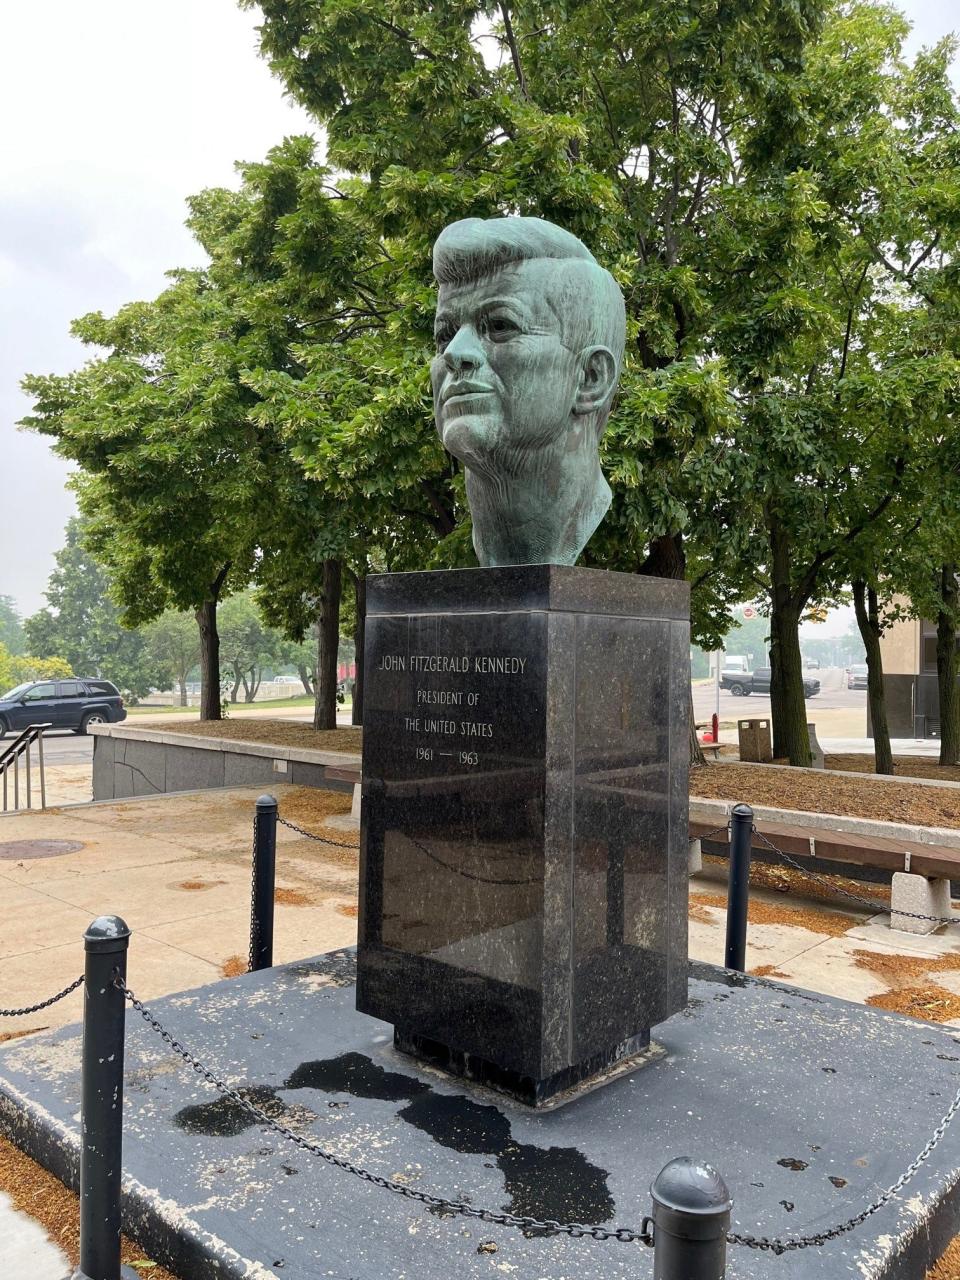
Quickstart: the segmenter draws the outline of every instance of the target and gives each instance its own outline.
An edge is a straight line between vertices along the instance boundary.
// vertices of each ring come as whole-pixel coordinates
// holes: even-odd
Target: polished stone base
[[[722,1172],[734,1199],[732,1230],[774,1237],[820,1232],[857,1214],[893,1183],[925,1145],[960,1084],[960,1033],[897,1015],[696,964],[690,972],[690,1005],[654,1030],[664,1056],[554,1110],[536,1110],[419,1065],[396,1050],[383,1025],[356,1012],[350,954],[335,953],[148,1002],[152,1013],[192,1054],[280,1122],[332,1154],[411,1189],[492,1210],[593,1226],[638,1228],[651,1207],[648,1187],[667,1161],[684,1154],[703,1159]],[[641,1246],[514,1228],[448,1215],[335,1168],[251,1118],[208,1086],[132,1012],[127,1021],[123,1162],[124,1226],[150,1257],[189,1280],[314,1280],[320,1277],[389,1280],[652,1280],[653,1252]],[[919,1280],[960,1227],[960,1117],[907,1187],[853,1232],[783,1256],[730,1246],[727,1280]],[[79,1153],[80,1027],[0,1044],[0,1131],[57,1175],[75,1186]],[[128,979],[136,989],[139,960],[134,934]]]
[[[402,1044],[429,1046],[429,1059],[460,1075],[477,1076],[536,1105],[648,1043],[649,1029],[686,1003],[687,799],[689,661],[687,584],[563,566],[535,566],[375,576],[368,579],[367,600],[358,1008],[395,1026]]]
[[[556,1073],[547,1079],[536,1079],[506,1069],[479,1056],[461,1052],[422,1036],[394,1027],[394,1044],[396,1049],[438,1069],[506,1095],[535,1108],[556,1105],[561,1096],[571,1099],[592,1086],[609,1081],[620,1066],[629,1063],[638,1065],[651,1044],[648,1030],[610,1049]]]

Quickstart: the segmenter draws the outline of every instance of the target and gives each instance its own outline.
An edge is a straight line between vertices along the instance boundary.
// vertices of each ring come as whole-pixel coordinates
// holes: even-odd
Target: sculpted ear
[[[611,398],[616,386],[618,373],[616,359],[610,350],[602,346],[595,346],[584,349],[581,353],[581,372],[580,383],[574,403],[574,412],[578,414],[589,414],[597,411]]]

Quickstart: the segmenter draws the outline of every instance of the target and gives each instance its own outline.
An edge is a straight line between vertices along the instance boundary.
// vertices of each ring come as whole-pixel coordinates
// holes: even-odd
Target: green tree
[[[74,517],[67,525],[65,546],[55,555],[56,567],[50,577],[45,594],[49,606],[26,620],[23,628],[29,646],[41,658],[62,658],[73,671],[82,676],[101,676],[111,680],[134,702],[166,679],[165,671],[148,655],[143,635],[121,624],[119,609],[111,597],[111,579],[109,573],[88,551],[84,541],[88,527],[82,519]]]
[[[0,696],[17,685],[32,680],[65,678],[73,674],[68,663],[61,658],[42,658],[33,656],[12,653],[0,642]]]
[[[10,595],[0,595],[0,642],[9,654],[16,655],[23,653],[24,645],[24,636],[21,618],[17,609],[15,600]]]
[[[169,671],[179,692],[180,704],[183,708],[188,705],[187,684],[190,674],[197,667],[200,657],[200,645],[199,634],[195,618],[188,612],[168,610],[153,621],[145,625],[142,630],[150,658],[160,671]]]
[[[242,592],[231,597],[221,605],[219,623],[221,642],[221,663],[231,682],[230,701],[236,704],[241,686],[244,692],[244,701],[250,703],[254,701],[262,679],[264,667],[276,661],[282,646],[282,635],[264,625],[250,592]]]
[[[75,322],[73,331],[84,343],[108,351],[69,376],[27,377],[23,386],[36,405],[23,424],[53,437],[56,452],[78,463],[84,472],[76,484],[80,506],[89,521],[87,541],[108,568],[127,623],[135,625],[154,619],[170,607],[193,610],[200,631],[203,719],[220,719],[219,650],[216,611],[221,595],[248,585],[257,553],[257,513],[269,503],[265,455],[271,450],[246,413],[250,396],[239,383],[238,369],[263,358],[250,348],[260,336],[249,332],[203,271],[175,273],[174,283],[153,303],[131,303],[111,319],[95,313]]]

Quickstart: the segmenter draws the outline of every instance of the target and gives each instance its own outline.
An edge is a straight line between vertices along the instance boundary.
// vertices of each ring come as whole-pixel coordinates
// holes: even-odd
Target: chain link
[[[779,1238],[756,1237],[748,1234],[728,1233],[727,1238],[729,1243],[774,1253],[778,1256],[789,1251],[822,1245],[853,1230],[878,1211],[913,1178],[940,1142],[949,1124],[960,1108],[960,1089],[930,1138],[921,1151],[897,1180],[883,1191],[870,1205],[859,1213],[834,1227],[808,1236],[790,1236]]]
[[[573,1222],[566,1223],[480,1208],[467,1203],[431,1194],[374,1173],[326,1150],[313,1140],[288,1128],[259,1108],[239,1091],[221,1080],[173,1037],[134,994],[117,972],[114,983],[131,1005],[147,1024],[193,1071],[257,1122],[330,1165],[373,1185],[447,1213],[480,1220],[488,1223],[534,1231],[547,1231],[551,1233],[652,1246],[654,1240],[648,1218],[644,1219],[639,1230],[631,1228],[610,1228]]]
[[[15,1009],[0,1009],[0,1017],[13,1017],[38,1012],[58,1002],[81,986],[84,981],[84,975],[80,975],[78,978],[60,992],[37,1004],[27,1007]]]
[[[950,1106],[923,1149],[897,1180],[887,1188],[866,1208],[856,1215],[833,1227],[807,1236],[791,1236],[775,1238],[732,1232],[727,1234],[728,1243],[780,1255],[789,1251],[820,1246],[853,1230],[878,1211],[913,1178],[941,1140],[948,1126],[960,1108],[960,1090],[958,1090]],[[919,913],[895,911],[887,904],[856,894],[837,885],[832,878],[807,868],[777,846],[754,825],[752,831],[765,846],[797,871],[828,888],[832,892],[876,911],[944,924],[959,924],[959,919],[927,916]],[[729,831],[730,823],[700,838],[707,839],[723,830]]]
[[[282,825],[308,839],[338,848],[348,849],[356,852],[358,845],[334,841],[311,832],[285,819],[278,814],[277,821]]]
[[[752,831],[766,847],[785,861],[787,865],[828,888],[831,892],[868,908],[874,913],[882,913],[920,920],[941,925],[960,925],[960,917],[936,917],[914,912],[898,910],[884,902],[862,896],[845,889],[835,883],[832,878],[805,867],[794,858],[779,848],[765,835],[754,826]]]

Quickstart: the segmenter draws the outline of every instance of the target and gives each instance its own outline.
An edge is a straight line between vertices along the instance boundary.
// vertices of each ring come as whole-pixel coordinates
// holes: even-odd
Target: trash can
[[[772,762],[772,749],[771,723],[769,718],[758,719],[739,719],[738,724],[739,754],[741,761],[763,763]]]

